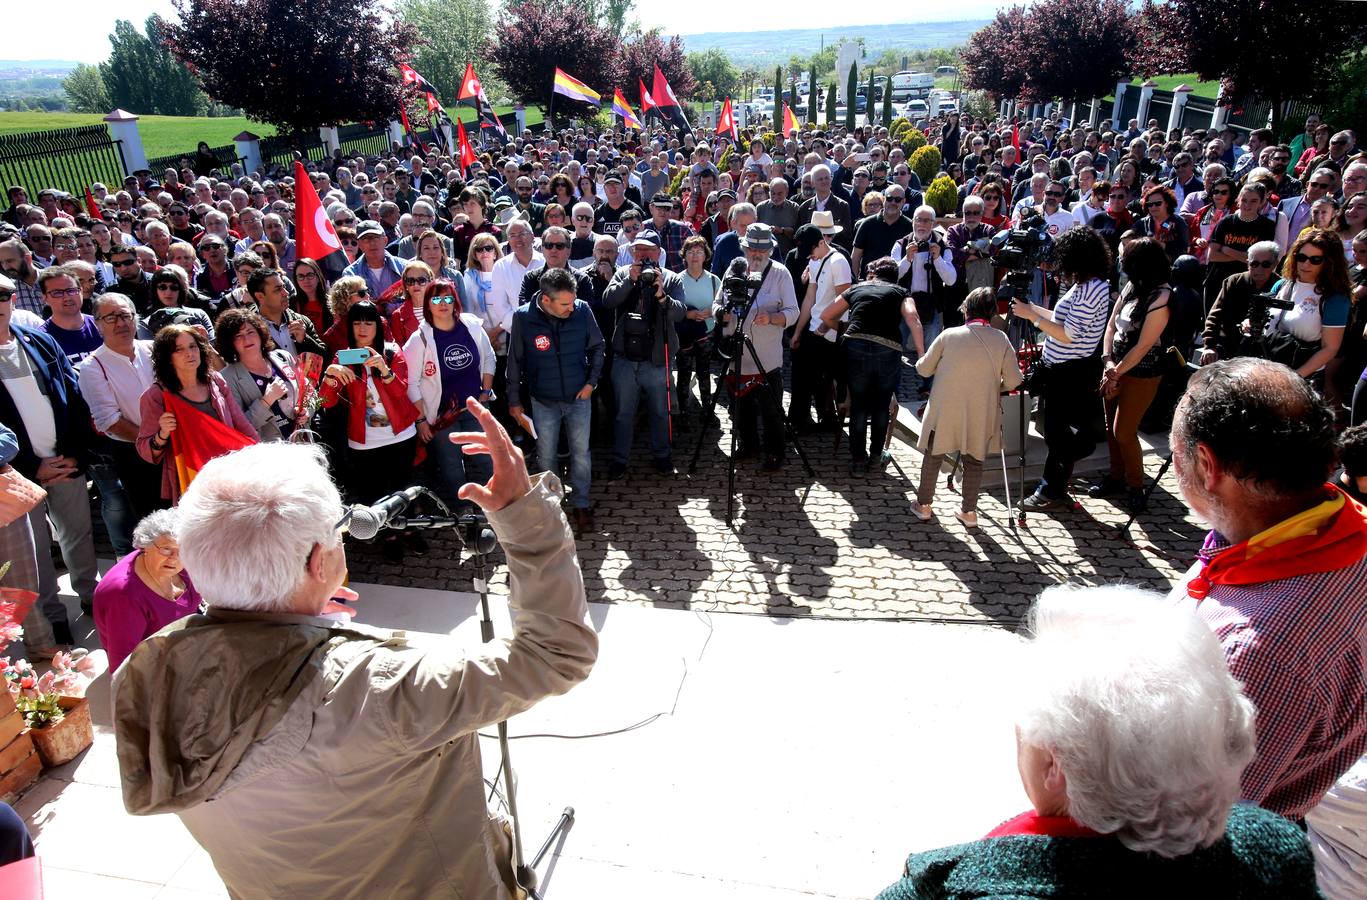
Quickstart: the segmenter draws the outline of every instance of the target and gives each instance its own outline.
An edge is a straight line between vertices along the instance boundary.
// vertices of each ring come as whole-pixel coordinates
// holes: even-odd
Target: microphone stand
[[[391,517],[384,527],[395,529],[413,528],[424,529],[456,528],[461,545],[473,553],[475,566],[474,586],[480,598],[481,615],[480,624],[482,641],[490,644],[494,639],[495,633],[489,605],[489,556],[497,545],[497,538],[484,516],[478,513],[456,515],[431,491],[423,489],[423,495],[431,499],[440,512],[436,515]],[[575,808],[567,806],[531,861],[526,863],[522,844],[521,819],[517,809],[515,777],[510,754],[507,719],[496,723],[501,762],[500,766],[509,817],[512,823],[512,865],[516,883],[533,900],[543,900],[537,889],[536,869],[557,839],[572,826],[575,816]]]

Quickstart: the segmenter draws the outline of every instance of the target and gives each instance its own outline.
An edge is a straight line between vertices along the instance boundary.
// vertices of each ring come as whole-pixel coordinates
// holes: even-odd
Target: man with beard
[[[14,309],[29,311],[40,318],[45,317],[45,302],[42,291],[38,283],[38,269],[34,266],[31,252],[20,240],[14,239],[0,243],[0,271],[15,283]]]
[[[1300,195],[1304,189],[1301,181],[1292,176],[1288,171],[1291,161],[1291,152],[1289,147],[1285,145],[1278,145],[1269,149],[1267,161],[1267,166],[1277,177],[1275,192],[1279,198],[1283,200]],[[1292,232],[1293,236],[1299,232]]]

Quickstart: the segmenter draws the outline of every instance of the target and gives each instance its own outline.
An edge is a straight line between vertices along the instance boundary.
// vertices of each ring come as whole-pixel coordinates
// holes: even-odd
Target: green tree
[[[849,73],[846,94],[846,129],[853,130],[856,126],[856,94],[858,82],[858,63],[852,63]]]
[[[891,125],[893,118],[893,105],[892,100],[891,79],[885,86],[883,97],[882,122],[885,128]]]
[[[492,31],[492,18],[489,5],[483,0],[399,0],[397,8],[401,19],[414,27],[424,41],[414,44],[412,65],[437,89],[444,103],[456,103],[466,64],[480,61]],[[501,86],[493,84],[492,73],[478,70],[486,92],[491,98],[507,92]]]
[[[774,98],[773,121],[776,127],[775,130],[781,129],[783,118],[782,113],[783,91],[783,66],[777,66],[775,72]]]
[[[702,52],[692,52],[687,54],[687,62],[695,83],[699,85],[709,81],[715,90],[715,96],[731,96],[735,94],[740,81],[740,74],[727,55],[718,48],[711,48]],[[708,100],[713,98],[699,96],[699,99]]]
[[[98,67],[86,64],[78,64],[61,83],[66,93],[68,108],[75,112],[96,113],[108,113],[112,108],[103,78]]]
[[[826,122],[828,127],[832,126],[836,123],[838,96],[837,84],[833,79],[829,84],[827,89],[826,106]]]
[[[875,115],[874,109],[875,95],[874,71],[872,67],[868,71],[868,80],[865,92],[866,102],[866,122],[872,125]]]
[[[624,37],[636,29],[636,21],[627,19],[634,7],[634,0],[579,0],[580,4],[589,12],[591,18],[599,25],[607,29],[620,37]]]
[[[116,20],[114,33],[109,36],[112,47],[110,57],[99,66],[110,105],[135,113],[186,116],[192,116],[202,112],[207,102],[199,83],[185,65],[175,59],[164,45],[165,25],[157,16],[150,16],[145,24],[146,34],[138,32],[128,20]]]

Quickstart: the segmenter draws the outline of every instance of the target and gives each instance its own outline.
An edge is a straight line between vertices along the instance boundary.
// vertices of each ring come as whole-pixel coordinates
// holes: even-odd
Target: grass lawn
[[[276,134],[276,127],[251,121],[244,117],[207,118],[200,117],[142,116],[138,122],[146,156],[153,158],[179,153],[193,153],[199,141],[204,140],[214,147],[230,144],[235,136],[245,130],[264,137]],[[94,114],[19,112],[2,112],[0,116],[0,134],[5,134],[76,127],[103,123],[103,116]],[[474,110],[468,107],[452,108],[447,111],[454,118],[458,115],[466,124],[474,120]],[[542,111],[535,106],[526,109],[528,125],[536,125],[542,123]],[[511,107],[496,110],[507,128],[512,126],[514,121]]]
[[[1219,81],[1200,81],[1196,75],[1192,73],[1156,76],[1151,79],[1155,84],[1155,90],[1171,91],[1180,85],[1185,84],[1192,89],[1192,95],[1212,99],[1217,97],[1219,89]],[[1131,79],[1131,84],[1137,86],[1143,84],[1143,79]]]

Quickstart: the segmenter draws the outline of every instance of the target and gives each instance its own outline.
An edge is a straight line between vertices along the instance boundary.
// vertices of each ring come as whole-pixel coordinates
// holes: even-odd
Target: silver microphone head
[[[359,505],[352,505],[351,510],[351,515],[347,531],[353,536],[362,540],[368,540],[373,538],[381,531],[386,519],[369,506]]]

